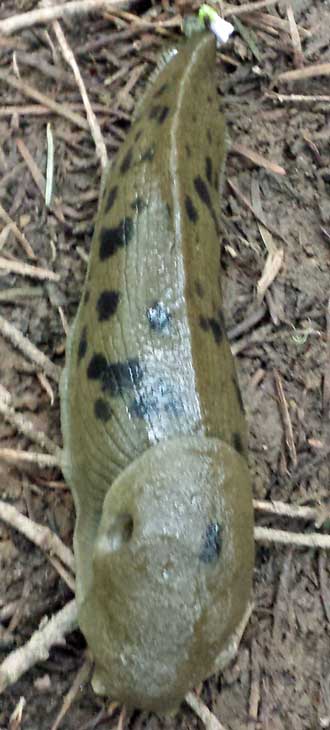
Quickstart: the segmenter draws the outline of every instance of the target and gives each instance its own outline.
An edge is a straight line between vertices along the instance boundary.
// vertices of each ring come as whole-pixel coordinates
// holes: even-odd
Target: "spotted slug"
[[[162,713],[176,710],[188,690],[228,662],[234,635],[249,602],[254,558],[251,484],[247,464],[247,439],[243,403],[224,325],[220,284],[219,177],[225,158],[225,124],[219,106],[215,78],[215,39],[209,32],[200,32],[184,43],[147,90],[137,116],[109,172],[97,218],[83,293],[67,344],[66,363],[61,385],[61,415],[64,444],[63,471],[74,497],[76,520],[74,539],[79,624],[95,660],[94,689],[130,706]]]

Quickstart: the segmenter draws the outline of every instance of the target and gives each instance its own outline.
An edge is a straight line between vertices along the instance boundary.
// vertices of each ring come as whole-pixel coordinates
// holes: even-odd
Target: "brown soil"
[[[223,195],[225,235],[226,318],[229,329],[257,310],[256,288],[265,264],[266,251],[257,219],[228,184],[228,177],[251,202],[259,192],[264,218],[282,237],[271,235],[274,246],[285,249],[282,268],[267,293],[262,318],[239,338],[238,368],[250,429],[250,460],[255,497],[309,505],[329,502],[329,323],[327,328],[330,264],[330,102],[280,102],[265,95],[272,90],[284,94],[328,95],[330,75],[291,83],[276,82],[277,74],[295,68],[290,35],[281,29],[275,35],[246,23],[249,40],[238,34],[223,52],[234,61],[218,60],[219,89],[223,93],[231,140],[245,145],[286,169],[283,177],[230,153]],[[60,283],[40,282],[0,271],[0,294],[11,289],[34,286],[31,295],[0,305],[0,312],[60,367],[64,360],[65,337],[59,313],[60,305],[70,323],[78,303],[86,266],[80,251],[89,252],[99,184],[99,169],[90,132],[81,130],[60,116],[29,109],[35,103],[1,81],[0,115],[1,165],[0,202],[33,246],[39,264],[60,273]],[[219,676],[203,684],[202,699],[228,730],[263,728],[271,730],[307,730],[330,727],[330,577],[326,554],[316,550],[274,546],[257,546],[254,591],[255,607],[236,660]],[[62,23],[76,57],[112,158],[130,122],[132,110],[155,63],[159,51],[168,40],[154,30],[130,26],[130,21],[115,22],[100,15]],[[0,523],[0,612],[5,617],[0,625],[0,659],[28,640],[44,616],[56,613],[72,594],[41,552],[17,532]],[[48,660],[32,669],[0,697],[0,728],[6,728],[20,696],[26,699],[21,726],[25,730],[49,730],[84,659],[84,640],[78,631],[67,637],[67,644],[53,649]],[[84,113],[74,78],[61,56],[51,27],[37,26],[0,40],[0,69],[20,69],[20,77],[43,93]],[[58,470],[14,467],[0,461],[1,496],[36,521],[51,527],[71,546],[74,516],[71,496]],[[58,391],[55,383],[53,405],[33,366],[1,336],[0,381],[12,395],[14,407],[60,444]],[[304,66],[329,62],[330,6],[324,1],[294,0],[295,22],[312,32],[303,42]],[[51,120],[55,143],[55,180],[58,205],[63,214],[63,223],[44,207],[44,201],[19,150],[17,139],[23,140],[39,170],[46,174],[46,123]],[[117,726],[118,710],[109,715],[87,684],[82,689],[60,726],[64,730]],[[185,704],[176,718],[161,719],[136,711],[124,721],[131,730],[198,727],[200,722]],[[273,372],[280,374],[290,416],[297,459],[287,445]],[[256,523],[296,531],[315,532],[315,524],[256,514]],[[35,450],[31,443],[0,419],[0,447]],[[0,19],[37,5],[27,0],[0,2]],[[11,231],[0,254],[28,261]],[[171,17],[172,10],[154,6],[151,13],[146,1],[142,12],[156,22]],[[277,18],[286,18],[283,6],[260,11]],[[20,114],[3,112],[10,104],[20,107]],[[257,695],[257,717],[248,717]],[[321,532],[329,531],[329,521],[322,525]]]

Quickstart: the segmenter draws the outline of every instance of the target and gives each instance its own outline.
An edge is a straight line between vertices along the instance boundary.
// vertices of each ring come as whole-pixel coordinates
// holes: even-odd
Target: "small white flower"
[[[216,36],[220,43],[227,43],[228,39],[234,30],[234,26],[229,22],[223,19],[217,14],[217,18],[211,20],[210,27],[212,31]]]
[[[230,23],[221,18],[215,10],[210,6],[204,3],[199,10],[199,18],[204,24],[207,19],[210,28],[216,37],[218,41],[219,45],[226,43],[228,39],[234,30],[234,26]]]

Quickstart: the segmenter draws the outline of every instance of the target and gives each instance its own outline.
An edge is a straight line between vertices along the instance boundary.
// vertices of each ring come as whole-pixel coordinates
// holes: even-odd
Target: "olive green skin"
[[[127,705],[163,713],[177,708],[188,690],[229,661],[233,637],[250,600],[254,555],[251,483],[246,462],[246,425],[241,397],[221,311],[220,267],[219,178],[225,159],[225,129],[215,87],[215,39],[210,33],[199,33],[189,40],[164,68],[146,94],[136,119],[109,174],[96,224],[84,291],[68,340],[66,362],[61,384],[61,415],[64,444],[63,471],[73,494],[77,516],[74,539],[79,623],[95,659],[94,689]]]

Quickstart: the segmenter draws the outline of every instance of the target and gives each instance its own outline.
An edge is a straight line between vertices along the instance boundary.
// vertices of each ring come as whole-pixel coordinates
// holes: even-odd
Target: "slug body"
[[[146,94],[142,107],[110,171],[97,220],[84,290],[68,342],[66,365],[61,384],[61,411],[64,446],[63,471],[73,493],[77,516],[74,540],[77,574],[78,621],[95,658],[94,689],[128,705],[161,712],[177,709],[187,691],[229,660],[233,637],[249,602],[254,558],[251,486],[246,460],[246,429],[242,401],[222,318],[220,280],[219,172],[224,166],[225,130],[215,88],[215,38],[205,32],[194,35],[166,65]]]

